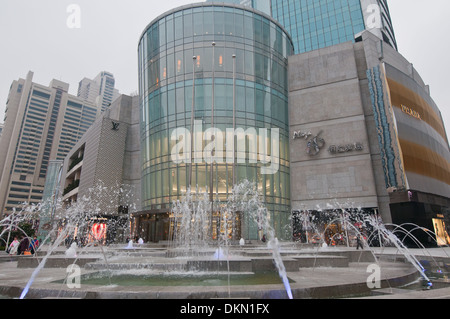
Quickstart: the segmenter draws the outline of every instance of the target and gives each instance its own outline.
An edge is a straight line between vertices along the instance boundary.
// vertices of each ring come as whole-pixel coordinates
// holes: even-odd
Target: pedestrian
[[[33,238],[33,239],[30,244],[29,249],[32,255],[34,255],[36,251],[39,247],[39,241],[35,235]]]
[[[17,237],[14,237],[14,239],[12,243],[10,245],[8,251],[9,255],[16,255],[17,253],[20,242],[19,242]]]
[[[356,239],[357,241],[357,245],[356,249],[358,250],[360,246],[362,250],[364,249],[362,237],[363,236],[359,234]]]
[[[30,242],[28,237],[27,236],[23,236],[21,242],[20,242],[17,254],[20,255],[22,255],[28,250]]]

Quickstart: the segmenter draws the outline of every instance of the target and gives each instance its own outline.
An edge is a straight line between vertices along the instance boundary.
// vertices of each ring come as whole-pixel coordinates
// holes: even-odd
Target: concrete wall
[[[91,127],[66,157],[63,170],[63,181],[65,181],[65,175],[70,164],[70,158],[84,146],[84,156],[82,164],[78,194],[79,197],[84,195],[95,196],[97,195],[90,193],[90,188],[101,185],[109,189],[110,194],[101,194],[97,200],[103,201],[104,213],[116,213],[118,205],[122,204],[117,191],[122,188],[127,198],[123,199],[128,203],[134,203],[132,210],[140,210],[140,139],[139,130],[139,112],[138,97],[132,97],[121,95],[112,105]],[[114,129],[113,122],[119,125]],[[60,186],[64,188],[64,184]]]
[[[392,222],[391,203],[396,203],[396,193],[412,190],[434,195],[430,203],[439,200],[446,202],[449,192],[449,170],[450,156],[448,142],[439,109],[430,96],[428,87],[409,61],[391,47],[383,43],[371,32],[363,32],[361,42],[344,44],[290,57],[289,62],[290,93],[289,97],[291,175],[291,198],[293,210],[315,210],[352,207],[377,208],[385,223]],[[331,145],[345,145],[359,143],[360,149],[347,152],[330,152]],[[317,134],[322,148],[313,156],[307,153],[309,143]],[[405,103],[424,118],[419,119],[403,112],[399,103]],[[294,132],[301,136],[307,134],[307,138],[294,138]]]
[[[351,42],[291,57],[289,61],[290,104],[289,109],[291,136],[290,146],[291,164],[291,201],[293,210],[311,210],[346,207],[364,207],[369,208],[378,207],[377,194],[363,105],[354,46]],[[309,156],[306,151],[308,141],[321,132],[320,137],[325,141],[325,145],[316,156]],[[357,142],[363,149],[339,153],[329,152],[330,146],[354,145]],[[294,131],[312,133],[308,139],[292,139]]]

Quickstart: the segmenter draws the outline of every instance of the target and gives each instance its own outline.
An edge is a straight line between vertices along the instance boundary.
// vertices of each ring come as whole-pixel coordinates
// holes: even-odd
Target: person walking
[[[39,241],[36,236],[34,236],[32,241],[31,242],[29,246],[29,249],[32,255],[34,255],[36,251],[39,247]]]
[[[14,237],[14,239],[12,243],[10,245],[8,251],[9,255],[16,255],[17,253],[20,242],[19,242],[17,237]]]
[[[24,254],[29,248],[30,242],[28,237],[27,236],[23,236],[21,242],[20,242],[17,254],[20,255],[24,255]]]
[[[357,245],[356,249],[358,250],[360,247],[363,251],[364,250],[363,241],[362,235],[360,234],[358,234],[356,239],[357,241]]]

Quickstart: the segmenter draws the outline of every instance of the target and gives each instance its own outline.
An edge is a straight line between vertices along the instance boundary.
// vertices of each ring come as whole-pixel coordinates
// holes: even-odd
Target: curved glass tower
[[[246,179],[255,182],[271,214],[270,220],[279,238],[292,238],[286,231],[290,216],[289,147],[287,59],[293,52],[293,44],[285,30],[273,19],[253,9],[229,4],[198,3],[174,9],[155,19],[144,31],[139,43],[139,66],[141,117],[142,167],[142,206],[146,212],[138,216],[139,223],[148,223],[149,240],[160,240],[169,239],[171,232],[170,216],[172,203],[184,196],[190,185],[193,192],[207,192],[211,200],[217,203],[226,203],[234,184]],[[242,217],[238,236],[248,239],[257,239],[258,231],[256,224]]]

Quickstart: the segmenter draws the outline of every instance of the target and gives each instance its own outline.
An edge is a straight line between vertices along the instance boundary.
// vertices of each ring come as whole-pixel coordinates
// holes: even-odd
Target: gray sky
[[[53,78],[61,80],[70,84],[70,93],[75,94],[78,87],[78,82],[85,77],[93,78],[101,71],[108,71],[113,73],[116,79],[116,87],[124,94],[129,94],[138,90],[137,46],[140,35],[146,26],[159,15],[178,6],[194,2],[195,0],[18,0],[0,0],[0,38],[2,46],[0,52],[0,122],[2,122],[9,88],[13,80],[26,77],[28,71],[34,71],[34,82],[48,85]],[[447,15],[450,10],[450,0],[390,0],[389,3],[400,52],[414,65],[426,83],[430,85],[432,96],[442,113],[448,134],[450,134],[450,100],[449,87],[450,64],[447,57],[450,50],[450,43],[445,35],[450,29],[450,20]],[[67,11],[69,4],[77,4],[80,8],[81,28],[69,29],[66,22],[70,15]]]

